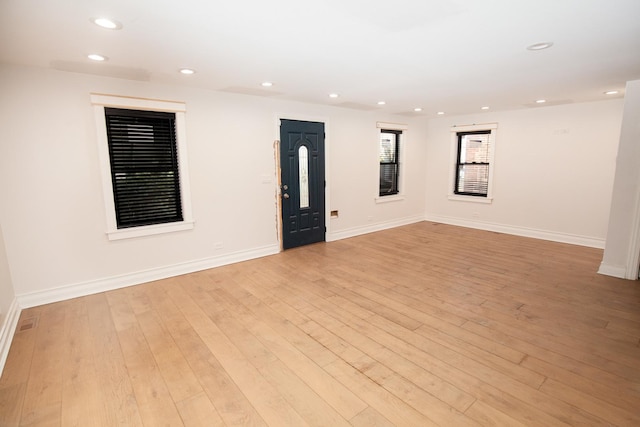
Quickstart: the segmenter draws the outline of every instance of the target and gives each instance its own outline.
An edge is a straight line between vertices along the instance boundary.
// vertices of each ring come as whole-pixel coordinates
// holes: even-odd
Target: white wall
[[[605,251],[600,269],[601,273],[634,280],[638,278],[638,253],[640,249],[640,197],[640,80],[627,82],[625,93],[624,112],[619,143],[611,209]]]
[[[426,124],[414,118],[392,116],[380,111],[367,112],[173,86],[32,68],[2,65],[0,71],[0,128],[3,132],[0,148],[0,216],[15,293],[23,305],[31,305],[151,279],[155,277],[278,251],[275,166],[273,144],[278,137],[277,116],[324,120],[327,125],[327,209],[339,209],[339,218],[328,221],[328,240],[423,218],[425,199],[424,170]],[[91,92],[187,102],[187,138],[195,230],[120,241],[108,241],[105,234],[105,213],[99,172],[95,123],[89,96]],[[378,143],[376,121],[400,122],[409,124],[409,141],[405,151],[405,199],[396,203],[376,204]],[[273,183],[263,184],[264,175],[273,176]],[[215,249],[215,243],[223,243],[222,249]]]
[[[509,233],[598,247],[604,247],[617,149],[623,105],[622,99],[589,103],[562,105],[501,112],[490,112],[466,116],[444,117],[430,120],[428,124],[427,177],[426,215],[428,219]],[[493,203],[486,204],[448,200],[449,175],[455,173],[451,166],[456,160],[450,158],[451,130],[452,125],[476,124],[498,122],[494,168]]]
[[[0,225],[0,375],[2,374],[3,368],[7,358],[10,346],[19,315],[19,311],[15,297],[15,293],[13,288],[10,270],[5,248],[2,228]]]
[[[0,331],[4,328],[6,324],[10,307],[14,301],[15,295],[5,248],[2,228],[0,225]]]

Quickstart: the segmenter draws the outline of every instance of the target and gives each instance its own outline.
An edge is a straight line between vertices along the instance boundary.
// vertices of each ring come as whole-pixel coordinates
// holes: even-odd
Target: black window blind
[[[117,227],[122,228],[183,221],[182,211],[174,113],[105,108],[106,122]]]

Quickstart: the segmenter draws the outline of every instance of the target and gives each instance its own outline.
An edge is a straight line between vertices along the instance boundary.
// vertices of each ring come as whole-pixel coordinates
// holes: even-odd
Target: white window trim
[[[90,94],[91,102],[93,106],[97,132],[98,151],[103,190],[104,203],[106,211],[106,233],[109,240],[118,240],[193,229],[194,225],[191,206],[190,180],[189,181],[185,118],[186,104],[182,102],[138,98],[100,94]],[[182,205],[183,221],[169,223],[118,229],[116,219],[106,125],[105,116],[105,107],[109,107],[168,112],[175,112],[176,128],[176,141],[178,152],[178,163],[180,178],[180,188]]]
[[[404,201],[405,197],[405,190],[404,192],[405,184],[404,174],[405,161],[404,163],[406,147],[408,139],[408,125],[406,124],[383,122],[378,121],[376,124],[377,129],[382,130],[395,130],[402,131],[402,135],[400,139],[400,154],[399,161],[400,169],[399,192],[393,195],[383,196],[379,196],[379,185],[376,186],[376,195],[374,198],[375,204]],[[379,145],[376,145],[377,153],[376,158],[378,158],[379,152]],[[379,167],[378,169],[377,179],[379,180]],[[379,132],[378,130],[378,137],[380,137]]]
[[[493,192],[494,158],[496,142],[496,131],[498,127],[498,123],[488,123],[484,124],[458,125],[451,127],[450,158],[450,167],[448,191],[448,199],[452,201],[459,201],[491,204],[493,200]],[[477,131],[490,131],[489,168],[489,177],[488,188],[486,197],[473,196],[454,194],[455,176],[457,173],[457,162],[458,138],[457,134],[460,132],[474,132]]]

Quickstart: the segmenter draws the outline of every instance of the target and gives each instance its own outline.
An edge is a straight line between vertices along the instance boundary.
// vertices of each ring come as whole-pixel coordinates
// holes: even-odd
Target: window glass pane
[[[381,132],[380,137],[380,151],[379,155],[381,163],[396,163],[396,139],[397,135],[393,133],[387,133]]]
[[[461,149],[460,156],[460,163],[489,163],[489,134],[468,134],[462,136],[460,148]]]
[[[379,193],[380,195],[393,194],[397,194],[397,172],[398,164],[380,164],[380,174]]]
[[[308,150],[306,146],[301,146],[298,153],[299,173],[299,184],[300,198],[299,196],[300,204],[300,208],[309,208],[309,189],[308,162]]]
[[[458,171],[458,184],[457,193],[466,193],[482,195],[486,195],[488,190],[489,165],[478,165],[469,164],[465,165],[460,165]]]

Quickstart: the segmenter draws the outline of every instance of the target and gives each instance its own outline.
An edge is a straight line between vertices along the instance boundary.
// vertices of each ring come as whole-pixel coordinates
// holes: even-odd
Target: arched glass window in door
[[[307,147],[303,145],[299,147],[298,153],[299,173],[299,184],[300,198],[299,196],[300,204],[300,208],[309,208],[309,185],[308,162],[308,151]]]

